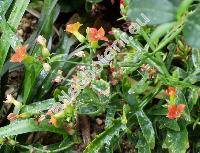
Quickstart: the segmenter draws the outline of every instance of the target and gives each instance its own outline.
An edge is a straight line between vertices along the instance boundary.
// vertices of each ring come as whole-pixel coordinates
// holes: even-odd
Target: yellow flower
[[[73,34],[77,32],[78,32],[79,28],[83,25],[78,22],[77,22],[73,24],[66,25],[66,31],[72,33]]]
[[[78,22],[77,22],[73,24],[70,24],[66,25],[66,31],[75,35],[75,36],[79,41],[83,43],[85,41],[85,37],[79,33],[79,30],[78,32],[79,28],[83,25]]]

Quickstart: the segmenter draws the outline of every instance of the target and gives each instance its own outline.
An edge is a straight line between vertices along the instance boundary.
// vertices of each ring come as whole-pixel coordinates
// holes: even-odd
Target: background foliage
[[[0,152],[25,152],[29,151],[40,152],[82,152],[86,153],[101,152],[137,152],[141,153],[160,152],[180,153],[191,152],[196,153],[200,151],[200,102],[199,98],[200,90],[200,5],[198,0],[126,0],[123,9],[119,1],[93,0],[76,0],[72,1],[58,0],[2,0],[0,4],[0,57],[1,87],[0,94],[1,98],[0,105],[0,141],[1,145]],[[86,88],[81,91],[74,104],[66,109],[58,120],[59,127],[49,124],[50,117],[45,118],[41,123],[37,123],[38,119],[49,110],[60,106],[59,98],[62,94],[61,90],[68,92],[71,78],[78,73],[77,66],[84,65],[92,65],[91,61],[96,59],[97,53],[103,54],[108,43],[101,44],[94,54],[88,44],[81,44],[71,35],[65,32],[65,24],[73,23],[78,21],[83,23],[83,27],[104,27],[107,35],[111,43],[126,31],[126,36],[134,36],[113,60],[111,65],[105,65],[98,79],[92,81]],[[175,103],[180,104],[186,104],[186,109],[180,118],[173,120],[166,118],[168,98],[164,91],[169,86],[173,86],[176,90]],[[24,40],[16,34],[23,18],[28,12],[37,18],[37,25],[28,38]],[[42,48],[35,40],[40,34],[47,39],[47,47],[51,54],[49,62],[51,69],[49,73],[44,73],[43,64],[38,58],[41,54]],[[89,142],[85,143],[84,132],[79,124],[84,123],[81,117],[88,119],[90,123],[86,122],[90,137],[91,128],[97,124],[91,122],[97,118],[103,118],[103,129],[97,133]],[[29,62],[15,63],[10,62],[10,58],[16,47],[22,44],[29,44],[27,51],[30,56]],[[138,34],[131,35],[124,26],[140,17],[142,12],[151,20],[148,24],[141,28]],[[9,88],[14,94],[16,99],[21,103],[22,107],[15,107],[4,103]],[[52,80],[57,76],[60,68],[65,74],[61,83],[53,84]],[[12,72],[21,73],[20,81],[15,79],[15,83],[9,83]],[[6,117],[10,112],[21,116],[14,121],[9,122]],[[132,43],[136,41],[138,46],[146,48],[140,53]],[[74,52],[84,51],[86,56],[82,57],[74,56]],[[108,96],[100,95],[97,91],[105,92],[106,88],[111,90]],[[74,125],[70,128],[73,132],[69,132],[69,127],[72,123]],[[107,34],[112,29],[113,36]],[[114,75],[109,69],[114,69]],[[113,85],[113,80],[118,82]],[[43,134],[47,134],[48,140]],[[86,34],[80,29],[81,33]]]

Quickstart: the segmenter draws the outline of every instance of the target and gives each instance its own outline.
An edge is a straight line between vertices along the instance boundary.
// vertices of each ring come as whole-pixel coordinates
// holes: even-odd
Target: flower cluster
[[[103,28],[102,27],[99,29],[93,28],[89,28],[89,26],[86,30],[87,36],[86,38],[81,34],[80,35],[79,28],[83,25],[78,22],[75,23],[66,25],[66,31],[73,34],[78,40],[82,43],[86,41],[86,39],[87,37],[88,42],[90,43],[91,47],[96,48],[98,48],[98,41],[100,40],[104,41],[108,41],[108,39],[109,38],[105,37],[105,32]]]
[[[165,91],[168,96],[169,96],[170,100],[168,106],[168,110],[167,117],[170,119],[175,119],[180,117],[184,110],[186,106],[184,105],[186,104],[176,104],[174,98],[175,100],[176,90],[174,87],[169,86],[166,90],[167,91]]]

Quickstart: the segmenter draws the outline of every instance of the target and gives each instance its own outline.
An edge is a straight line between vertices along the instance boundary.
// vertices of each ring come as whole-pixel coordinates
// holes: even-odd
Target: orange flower
[[[179,105],[175,104],[171,104],[173,105],[168,105],[168,110],[167,117],[170,119],[175,119],[180,117],[185,108],[185,105],[183,104],[177,104]]]
[[[167,91],[165,91],[168,96],[170,97],[174,97],[176,93],[176,89],[173,87],[169,86],[166,90]]]
[[[79,28],[83,25],[78,22],[77,22],[73,24],[66,25],[66,31],[72,33],[73,34],[77,32],[78,32]]]
[[[98,42],[96,41],[100,40],[108,41],[108,38],[104,36],[105,34],[105,32],[103,28],[102,27],[98,30],[95,28],[87,28],[87,30],[88,38],[89,42]]]
[[[79,28],[83,25],[78,22],[77,22],[73,24],[66,25],[66,31],[75,35],[75,36],[80,42],[84,42],[85,41],[85,37],[81,34],[80,34],[78,30],[79,30]]]
[[[53,124],[55,127],[59,127],[58,124],[57,120],[52,114],[50,121],[49,122]]]
[[[27,46],[21,46],[19,47],[18,48],[17,46],[16,51],[14,55],[12,55],[11,60],[11,62],[16,62],[21,63],[24,59],[26,56],[26,52]]]

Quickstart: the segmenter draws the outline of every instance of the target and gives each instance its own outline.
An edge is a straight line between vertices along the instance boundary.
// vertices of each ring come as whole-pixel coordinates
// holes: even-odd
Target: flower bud
[[[60,83],[62,81],[62,77],[61,76],[57,76],[53,81],[53,82]]]
[[[36,40],[37,43],[45,47],[46,45],[46,40],[43,36],[39,35]]]
[[[42,56],[45,58],[50,56],[50,54],[49,50],[45,47],[43,47],[42,50]]]
[[[167,95],[168,95],[170,99],[170,103],[173,104],[174,103],[174,99],[176,94],[176,89],[173,87],[169,86],[166,90],[167,91],[165,91]]]
[[[51,67],[48,63],[44,63],[43,65],[43,69],[47,72],[49,72],[51,69]]]

